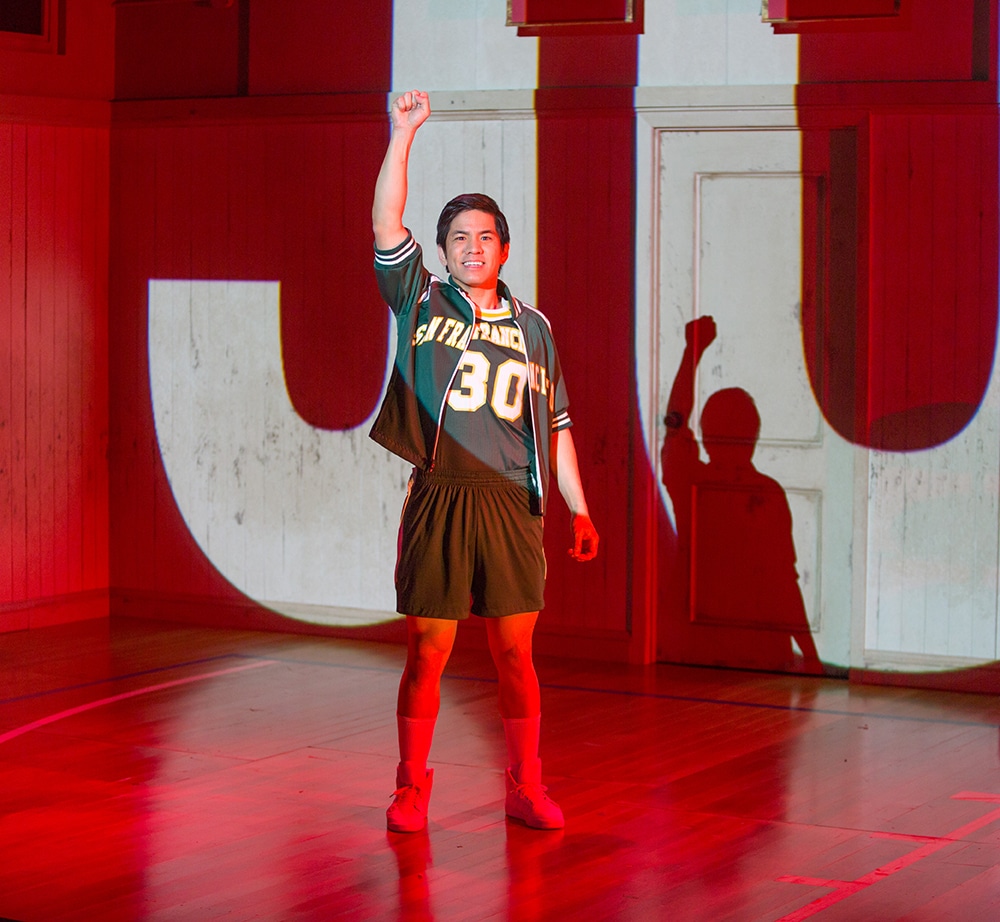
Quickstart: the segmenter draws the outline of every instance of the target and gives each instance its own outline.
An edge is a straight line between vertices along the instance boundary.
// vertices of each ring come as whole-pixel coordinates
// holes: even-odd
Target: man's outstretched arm
[[[407,172],[410,149],[416,131],[430,114],[429,98],[425,92],[414,90],[403,94],[392,103],[391,110],[392,130],[386,154],[376,181],[372,213],[373,229],[376,247],[382,250],[389,250],[403,242],[407,233],[402,221],[407,197]]]

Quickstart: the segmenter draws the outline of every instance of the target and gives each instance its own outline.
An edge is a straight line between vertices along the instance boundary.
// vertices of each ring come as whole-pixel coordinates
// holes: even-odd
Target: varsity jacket
[[[375,270],[379,291],[395,316],[397,337],[396,356],[382,403],[369,436],[388,450],[424,470],[433,470],[447,397],[462,362],[475,321],[475,305],[465,292],[451,281],[438,278],[425,270],[420,247],[409,232],[405,241],[389,251],[375,250]],[[572,425],[568,412],[568,399],[549,322],[541,312],[513,297],[503,282],[498,280],[498,295],[510,304],[514,322],[519,330],[528,380],[524,391],[531,424],[533,452],[529,473],[533,513],[543,515],[548,494],[552,433]],[[449,349],[417,349],[432,339],[456,347]]]

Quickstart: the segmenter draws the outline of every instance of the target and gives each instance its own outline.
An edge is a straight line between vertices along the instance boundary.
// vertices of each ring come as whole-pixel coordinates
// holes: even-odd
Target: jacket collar
[[[511,306],[512,316],[516,318],[522,313],[523,309],[521,304],[511,293],[509,288],[502,279],[498,279],[497,284],[497,294],[500,301],[507,301]],[[454,289],[471,305],[475,308],[471,300],[465,291],[453,281],[451,274],[449,274],[447,280],[447,284]]]

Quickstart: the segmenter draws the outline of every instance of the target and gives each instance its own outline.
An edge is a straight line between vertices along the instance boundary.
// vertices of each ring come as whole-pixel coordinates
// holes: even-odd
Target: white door
[[[652,175],[658,184],[652,220],[651,331],[638,327],[637,335],[651,345],[650,368],[656,407],[645,409],[644,418],[659,421],[650,454],[658,465],[664,413],[684,347],[686,323],[698,317],[713,316],[718,334],[698,365],[691,424],[703,463],[708,460],[699,423],[707,399],[722,388],[741,388],[752,396],[760,417],[760,434],[751,462],[758,472],[776,481],[787,500],[807,635],[790,627],[785,587],[768,570],[768,554],[781,555],[782,540],[769,531],[755,539],[734,509],[750,509],[761,500],[740,476],[727,488],[725,476],[708,475],[709,483],[693,484],[694,523],[683,523],[676,540],[679,565],[659,578],[687,583],[683,591],[665,593],[658,620],[657,657],[664,661],[812,671],[808,662],[809,635],[825,665],[846,668],[850,657],[855,450],[826,424],[812,390],[803,351],[802,323],[803,195],[824,213],[824,177],[802,175],[799,131],[795,128],[715,130],[660,130],[653,133]],[[782,632],[795,660],[781,667],[765,652]],[[716,521],[699,523],[698,510],[715,510]],[[674,505],[664,489],[660,495],[677,527]],[[768,586],[773,586],[774,619],[769,618]],[[810,241],[823,259],[821,234]]]

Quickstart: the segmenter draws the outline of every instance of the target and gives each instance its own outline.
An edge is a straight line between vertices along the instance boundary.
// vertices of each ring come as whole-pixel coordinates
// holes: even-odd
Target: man
[[[386,812],[388,829],[402,833],[424,829],[434,773],[426,767],[440,701],[440,680],[454,643],[458,621],[472,613],[485,619],[489,647],[498,672],[500,708],[508,750],[505,813],[536,829],[563,828],[563,812],[544,792],[539,756],[540,693],[531,653],[532,634],[543,600],[545,565],[541,534],[551,467],[572,515],[574,559],[589,560],[596,555],[598,542],[581,485],[561,369],[548,322],[541,313],[514,298],[498,277],[509,252],[508,224],[493,199],[483,195],[460,196],[445,205],[437,226],[438,257],[449,274],[445,281],[425,271],[420,248],[402,222],[407,193],[408,158],[415,133],[431,112],[427,93],[412,90],[392,102],[392,134],[376,183],[373,207],[376,275],[381,293],[396,317],[397,356],[386,394],[370,435],[378,442],[415,465],[402,512],[396,573],[397,610],[406,616],[408,649],[396,705],[400,755],[393,803]]]

